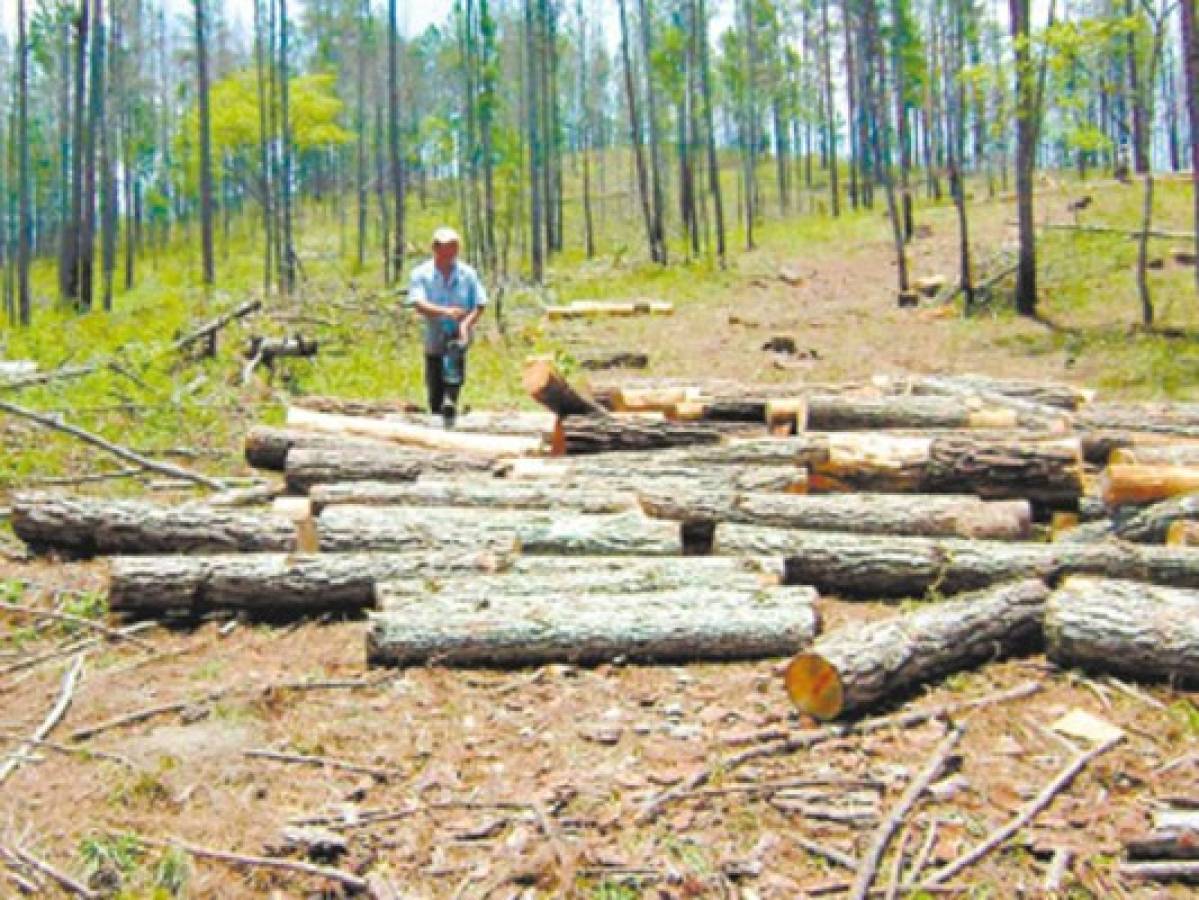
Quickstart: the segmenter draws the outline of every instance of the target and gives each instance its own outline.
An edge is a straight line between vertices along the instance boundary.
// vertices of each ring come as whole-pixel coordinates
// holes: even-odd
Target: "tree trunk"
[[[1192,443],[1170,443],[1155,445],[1131,446],[1115,449],[1111,453],[1109,462],[1114,465],[1167,466],[1199,467],[1199,442]]]
[[[967,438],[936,438],[931,445],[926,484],[930,490],[938,493],[970,492],[989,499],[1023,498],[1050,505],[1069,505],[1077,502],[1084,490],[1081,442],[1076,438],[1039,441],[972,441]]]
[[[638,0],[642,50],[645,63],[647,120],[650,148],[652,196],[651,242],[656,248],[654,259],[664,266],[668,260],[665,239],[663,219],[665,202],[663,184],[664,175],[661,157],[661,144],[657,108],[657,100],[652,63],[651,24],[651,13],[649,0]]]
[[[1061,666],[1113,673],[1141,680],[1163,680],[1175,683],[1199,682],[1199,591],[1150,586],[1134,582],[1078,577],[1066,580],[1050,597],[1045,610],[1045,637],[1049,657]]]
[[[831,717],[853,715],[894,697],[908,694],[924,683],[1039,644],[1041,619],[1050,590],[1040,580],[1024,580],[893,616],[883,620],[849,626],[821,637],[793,663],[788,675],[788,691],[802,710],[815,715],[831,711],[805,702],[830,688],[813,683],[807,672],[825,668],[805,663],[805,657],[814,657],[830,669],[835,680],[832,694],[841,696]]]
[[[634,451],[702,444],[714,444],[722,441],[722,432],[711,424],[691,424],[667,421],[640,421],[633,419],[620,419],[604,415],[573,416],[560,420],[553,433],[552,444],[556,455],[568,455],[602,453],[617,451]]]
[[[381,579],[444,577],[452,573],[481,573],[503,565],[502,559],[489,553],[452,551],[408,554],[355,553],[332,555],[285,553],[238,554],[209,556],[118,556],[109,561],[108,607],[115,613],[149,614],[183,609],[198,615],[213,609],[304,612],[320,610],[355,611],[375,605],[374,586]]]
[[[778,657],[793,652],[813,637],[819,622],[813,606],[815,594],[807,589],[777,589],[764,596],[761,590],[697,586],[639,594],[592,592],[574,594],[569,605],[546,600],[562,593],[553,577],[545,578],[536,594],[528,595],[520,581],[498,577],[464,584],[460,590],[413,594],[404,585],[393,591],[388,584],[379,585],[380,600],[387,610],[373,615],[367,639],[368,661],[378,664],[403,665],[427,664],[507,667],[561,662],[595,664],[620,659],[642,662],[696,661]]]
[[[1009,0],[1011,31],[1015,47],[1016,81],[1016,185],[1019,251],[1015,303],[1018,314],[1034,317],[1037,310],[1037,296],[1034,211],[1033,206],[1033,171],[1035,163],[1036,132],[1034,86],[1030,48],[1030,0]]]
[[[815,395],[808,398],[807,428],[817,431],[870,431],[888,429],[1001,429],[1018,427],[1015,410],[995,407],[981,409],[979,404],[956,398],[940,397],[886,397],[881,399],[832,395]]]
[[[202,278],[205,285],[215,284],[215,258],[213,229],[214,207],[214,192],[212,164],[211,122],[209,104],[208,38],[207,27],[206,0],[193,0],[195,17],[194,32],[196,52],[199,143],[199,171],[201,223]]]
[[[394,227],[390,257],[391,283],[396,283],[402,278],[404,270],[405,240],[405,177],[401,145],[399,98],[399,43],[397,9],[397,0],[388,0],[387,15],[387,89],[389,178],[392,194],[392,212],[394,216]]]
[[[485,474],[491,472],[492,462],[485,456],[437,453],[401,446],[358,444],[339,439],[335,447],[327,444],[293,445],[286,453],[286,484],[292,492],[305,493],[316,485],[361,481],[395,483],[413,481],[425,473],[436,472],[461,474],[467,472]]]
[[[604,415],[603,410],[593,401],[576,390],[558,371],[552,362],[541,360],[534,360],[526,364],[522,376],[523,387],[530,397],[559,417],[575,415]]]
[[[264,237],[263,256],[263,294],[268,295],[273,281],[275,263],[274,250],[276,241],[275,232],[275,212],[273,202],[273,185],[269,125],[272,119],[268,111],[267,83],[268,79],[264,34],[266,23],[260,0],[254,0],[254,46],[256,83],[259,108],[259,158]],[[273,94],[269,104],[273,108]],[[269,65],[273,70],[273,60]]]
[[[15,534],[37,551],[61,551],[81,556],[123,553],[141,554],[170,552],[193,553],[232,551],[288,551],[296,549],[296,527],[290,519],[268,514],[246,513],[194,504],[169,507],[138,501],[114,501],[28,493],[14,498],[12,520]]]
[[[836,107],[834,103],[833,84],[831,65],[831,47],[832,33],[829,23],[828,0],[821,0],[822,36],[821,34],[824,102],[825,115],[823,123],[825,144],[829,155],[829,185],[831,213],[836,218],[840,213],[839,176],[837,146]],[[847,54],[851,52],[849,45],[849,25],[846,21],[843,25],[845,31],[847,46]],[[850,193],[856,207],[856,182]],[[851,181],[856,181],[856,175],[853,170],[853,163],[851,159]],[[852,131],[852,118],[849,126]],[[852,98],[850,104],[852,117]]]
[[[714,220],[717,248],[717,256],[722,269],[726,264],[726,244],[721,185],[719,175],[719,167],[710,80],[710,57],[706,0],[695,0],[698,4],[698,17],[700,21],[697,27],[703,27],[699,40],[700,50],[701,88],[704,113],[709,189],[714,205]],[[1199,235],[1199,200],[1197,202],[1197,235]]]
[[[289,97],[290,90],[289,45],[289,29],[287,0],[279,0],[279,97],[281,170],[279,184],[282,201],[282,240],[281,257],[283,293],[288,296],[294,291],[296,280],[296,256],[293,232],[292,176],[293,162],[293,147]]]
[[[946,539],[786,532],[789,540],[786,555],[786,583],[811,585],[821,592],[849,597],[919,597],[928,592],[941,596],[1017,579],[1040,578],[1051,582],[1065,575],[1086,574],[1186,587],[1199,587],[1199,555],[1189,550],[1135,545],[1033,544]]]
[[[750,547],[759,531],[765,544],[771,542],[773,529],[798,529],[811,531],[971,538],[987,540],[1027,540],[1031,533],[1031,509],[1026,501],[985,502],[971,496],[927,495],[804,495],[773,493],[699,492],[656,491],[651,487],[639,495],[642,509],[649,515],[681,521],[709,520],[755,527],[717,531],[716,538],[722,552]]]
[[[1054,407],[1074,413],[1094,400],[1094,392],[1064,384],[1023,379],[1002,379],[979,375],[967,374],[950,376],[905,376],[893,382],[899,390],[920,395],[934,395],[976,397],[994,403],[1002,404],[1001,398],[1007,401],[1020,401],[1042,407]]]
[[[417,507],[421,506],[496,509],[557,510],[595,514],[631,511],[638,508],[636,496],[630,492],[618,492],[601,483],[591,487],[566,487],[544,482],[516,482],[492,478],[462,478],[439,480],[421,478],[411,483],[396,483],[361,481],[338,483],[313,483],[310,495],[315,512],[337,505]]]
[[[30,277],[32,229],[30,171],[28,98],[29,90],[29,57],[31,49],[27,33],[25,0],[19,0],[17,11],[17,101],[18,105],[16,138],[18,163],[17,168],[18,192],[17,291],[17,320],[22,327],[31,325],[32,297]]]
[[[662,249],[658,243],[651,201],[649,184],[642,144],[641,125],[630,44],[630,36],[627,21],[626,0],[618,0],[621,34],[621,49],[624,72],[625,89],[630,125],[630,132],[640,200],[651,258],[655,263],[664,264],[665,260],[660,255]]]
[[[615,492],[653,492],[686,491],[709,495],[750,491],[793,493],[805,493],[807,486],[806,470],[790,465],[764,465],[708,464],[683,460],[671,462],[659,458],[672,451],[658,451],[649,454],[627,453],[552,459],[523,459],[514,461],[508,477],[516,481],[552,481],[562,489],[582,490],[605,489]]]
[[[675,556],[683,554],[681,528],[675,523],[651,519],[636,513],[605,515],[556,515],[552,511],[516,510],[481,511],[473,509],[427,507],[382,509],[369,507],[331,506],[322,513],[317,523],[321,550],[325,551],[375,550],[398,551],[447,547],[480,548],[506,551],[516,549],[531,555],[636,555]]]
[[[1193,3],[1181,2],[1179,6],[1181,18],[1181,31],[1189,128],[1192,168],[1192,211],[1195,255],[1199,259],[1199,35],[1196,28],[1195,8]],[[1194,271],[1196,290],[1199,293],[1199,266],[1195,266]]]

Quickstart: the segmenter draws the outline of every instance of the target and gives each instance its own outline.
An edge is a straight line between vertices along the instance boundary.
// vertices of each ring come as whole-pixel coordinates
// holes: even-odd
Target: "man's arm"
[[[418,314],[427,319],[436,318],[447,318],[457,321],[461,321],[465,315],[466,311],[453,307],[442,306],[433,302],[429,299],[423,282],[415,270],[411,278],[407,297],[403,304],[403,308],[415,310]]]
[[[476,275],[474,279],[473,290],[474,305],[460,322],[460,330],[461,338],[464,342],[469,343],[475,325],[481,318],[489,300],[480,279]]]

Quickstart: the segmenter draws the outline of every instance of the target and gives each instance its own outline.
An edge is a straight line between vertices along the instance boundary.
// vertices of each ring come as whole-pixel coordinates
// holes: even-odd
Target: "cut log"
[[[719,585],[721,590],[758,591],[778,586],[781,569],[778,565],[772,575],[768,563],[721,557],[610,557],[566,558],[566,565],[559,565],[559,559],[543,557],[517,557],[510,566],[493,575],[451,573],[401,581],[389,581],[386,598],[381,595],[377,607],[386,612],[396,601],[400,607],[409,605],[411,598],[433,591],[458,598],[469,596],[489,597],[493,587],[496,596],[539,598],[568,606],[584,594],[651,594],[661,591],[685,590]]]
[[[1064,543],[1046,544],[972,541],[968,540],[812,533],[779,529],[772,543],[772,553],[786,555],[786,583],[812,585],[822,592],[850,597],[920,597],[931,590],[943,596],[1008,581],[1037,578],[1051,582],[1065,575],[1085,574],[1188,587],[1199,587],[1199,555],[1188,550],[1119,543],[1094,545]],[[729,525],[717,529],[745,527]]]
[[[1133,465],[1199,466],[1199,442],[1191,443],[1167,443],[1154,445],[1128,446],[1113,449],[1109,457],[1110,464]]]
[[[666,387],[657,388],[650,387],[642,388],[627,388],[617,387],[608,394],[608,405],[613,412],[658,412],[670,415],[679,404],[701,400],[703,396],[698,388],[684,386],[676,387]]]
[[[42,493],[19,494],[13,498],[11,517],[14,533],[36,552],[57,551],[79,556],[127,553],[137,554],[166,552],[195,553],[230,551],[288,551],[297,549],[296,525],[285,516],[194,504],[166,506],[140,501],[103,500]]]
[[[1136,679],[1153,679],[1193,683],[1199,681],[1199,591],[1107,579],[1075,577],[1066,579],[1050,598],[1045,610],[1045,634],[1048,656],[1060,665],[1114,673]]]
[[[268,338],[260,336],[251,336],[242,355],[247,359],[255,359],[270,367],[275,359],[287,357],[296,358],[308,358],[318,355],[319,343],[316,339],[306,340],[301,334],[291,338]]]
[[[1125,847],[1128,857],[1134,860],[1199,860],[1199,830],[1187,828],[1162,828],[1126,840]]]
[[[689,424],[666,421],[652,422],[593,415],[589,416],[573,416],[560,420],[553,435],[552,444],[556,452],[572,455],[603,453],[619,451],[637,451],[700,444],[716,444],[722,440],[722,431],[702,424]]]
[[[766,413],[768,401],[757,399],[745,399],[743,400],[692,400],[677,403],[666,411],[667,417],[676,421],[733,422],[752,423],[763,423],[767,421]]]
[[[1123,505],[1152,503],[1183,494],[1199,492],[1199,467],[1156,465],[1124,465],[1112,464],[1103,472],[1100,485],[1103,500],[1110,507],[1118,507]]]
[[[198,614],[214,609],[265,611],[361,610],[374,604],[374,585],[378,579],[422,578],[459,573],[496,571],[506,565],[504,557],[475,550],[468,552],[442,552],[407,554],[380,554],[358,553],[332,555],[274,554],[241,554],[206,556],[119,556],[109,560],[109,608],[117,613],[146,614],[177,610]]]
[[[808,427],[808,410],[807,401],[803,398],[779,398],[766,401],[764,414],[766,422],[772,433],[781,436],[787,436],[806,431]]]
[[[526,363],[522,376],[523,387],[532,399],[544,406],[559,417],[578,415],[603,415],[603,411],[596,402],[580,393],[561,375],[551,361],[540,359],[533,359]]]
[[[819,451],[813,446],[810,463],[810,488],[814,493],[833,492],[916,492],[922,489],[926,479],[932,444],[932,438],[871,434],[833,434],[826,437],[827,454],[821,460]]]
[[[638,507],[636,496],[629,492],[614,491],[599,483],[593,488],[564,487],[546,482],[515,482],[501,479],[463,478],[451,480],[424,479],[409,483],[360,482],[315,485],[309,494],[317,513],[332,505],[469,507],[483,509],[507,509],[556,510],[589,513],[613,513],[633,510]]]
[[[392,445],[371,446],[348,443],[339,448],[319,447],[297,447],[287,453],[286,480],[289,490],[300,493],[308,492],[314,485],[360,481],[383,482],[411,482],[424,473],[488,475],[495,471],[491,458],[474,455],[441,453]]]
[[[964,374],[948,376],[912,375],[875,379],[876,384],[893,392],[963,397],[1000,397],[1073,412],[1094,401],[1095,391],[1060,383],[1023,379],[1003,379],[977,374]]]
[[[713,492],[746,491],[804,493],[807,488],[807,470],[789,465],[738,466],[721,464],[705,465],[689,463],[685,457],[676,462],[668,450],[658,454],[620,454],[547,460],[539,459],[514,460],[506,475],[513,481],[551,481],[561,490],[593,490],[606,489],[619,492],[666,491]]]
[[[1084,489],[1084,471],[1080,441],[1076,438],[1038,441],[972,441],[960,438],[941,437],[933,440],[925,485],[930,492],[973,493],[988,499],[1024,498],[1051,506],[1075,506]]]
[[[1079,429],[1112,430],[1123,430],[1131,432],[1145,432],[1182,437],[1199,437],[1199,403],[1135,404],[1096,403],[1088,406],[1079,413],[1076,422]]]
[[[493,458],[528,455],[540,453],[543,444],[539,439],[514,435],[492,435],[424,427],[395,421],[322,413],[290,406],[287,412],[287,426],[343,436],[347,435],[371,437],[431,449],[476,454]]]
[[[491,471],[491,459],[474,454],[452,453],[433,453],[422,449],[402,446],[388,441],[361,437],[337,436],[319,432],[258,426],[247,432],[244,444],[245,457],[248,464],[259,469],[283,472],[287,467],[288,452],[293,448],[312,449],[324,457],[330,469],[340,468],[348,473],[354,471],[353,467],[368,459],[376,459],[367,468],[388,468],[387,459],[394,461],[394,467],[402,471],[406,462],[419,460],[424,470],[449,472],[468,471]],[[343,480],[368,480],[370,476],[348,474]],[[337,459],[346,457],[346,464],[337,464]],[[542,424],[552,425],[551,418]],[[304,458],[312,462],[315,456]]]
[[[1184,520],[1172,522],[1167,531],[1165,542],[1167,546],[1176,547],[1194,547],[1199,546],[1199,522]]]
[[[1014,410],[972,404],[955,398],[941,397],[896,397],[876,398],[821,394],[808,398],[807,427],[817,431],[872,431],[888,429],[926,429],[1015,428],[1018,424]]]
[[[472,411],[456,416],[454,429],[459,431],[508,435],[540,436],[553,429],[555,416],[547,411]],[[442,415],[389,413],[383,418],[428,427],[445,427]]]
[[[699,586],[641,594],[586,592],[569,595],[569,603],[549,577],[531,594],[523,579],[489,579],[464,583],[460,591],[441,591],[415,595],[390,592],[385,583],[378,592],[388,611],[372,614],[367,639],[367,659],[374,664],[407,665],[434,663],[442,665],[507,667],[560,662],[592,664],[619,659],[653,662],[770,658],[792,653],[812,638],[817,628],[813,591],[803,588],[729,589]]]
[[[855,714],[931,680],[1041,643],[1041,619],[1050,589],[1040,580],[1026,580],[1002,585],[878,621],[849,626],[821,637],[806,651],[788,673],[788,691],[801,710],[825,718]],[[841,701],[830,705],[814,702],[825,691]],[[818,677],[827,671],[832,685],[817,684]],[[816,657],[817,666],[802,657]]]
[[[1169,536],[1176,525],[1184,526],[1199,522],[1199,494],[1186,494],[1133,511],[1117,520],[1113,527],[1114,535],[1120,539],[1142,543],[1170,543]]]
[[[494,510],[484,513],[478,510],[428,507],[419,508],[334,506],[326,508],[317,522],[322,551],[378,550],[401,551],[455,547],[470,549],[507,550],[514,547],[527,554],[556,555],[680,555],[683,551],[681,530],[677,524],[648,518],[638,513],[603,515],[564,515],[532,510]]]
[[[1003,540],[1024,540],[1031,535],[1031,509],[1026,501],[984,502],[975,497],[946,495],[794,495],[763,493],[723,493],[659,490],[650,489],[639,494],[642,509],[649,515],[681,521],[714,521],[781,529],[797,529],[875,534],[918,535]]]

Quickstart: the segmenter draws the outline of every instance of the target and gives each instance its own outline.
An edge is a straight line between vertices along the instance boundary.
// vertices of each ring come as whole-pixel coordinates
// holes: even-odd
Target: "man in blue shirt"
[[[452,423],[457,410],[459,393],[465,378],[465,350],[469,345],[476,325],[487,303],[486,292],[474,269],[458,260],[461,240],[455,230],[441,226],[432,237],[432,258],[412,270],[406,305],[424,317],[425,378],[430,412],[443,414],[448,426]]]

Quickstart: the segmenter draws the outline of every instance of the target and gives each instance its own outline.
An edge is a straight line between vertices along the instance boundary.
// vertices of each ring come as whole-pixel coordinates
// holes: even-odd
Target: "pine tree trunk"
[[[544,161],[540,109],[540,57],[536,18],[533,8],[534,0],[525,0],[524,19],[525,41],[524,45],[525,65],[524,69],[526,129],[529,145],[529,238],[532,279],[538,284],[542,282],[544,271],[544,244],[542,227],[544,198],[542,190]]]
[[[194,36],[196,52],[199,143],[199,178],[201,230],[202,277],[205,285],[215,284],[215,258],[213,229],[214,205],[213,172],[209,94],[208,42],[206,4],[209,0],[194,0]]]
[[[709,188],[713,200],[718,259],[722,268],[726,265],[726,244],[721,185],[719,175],[719,163],[716,145],[715,122],[711,95],[710,74],[710,57],[706,0],[693,0],[693,9],[696,13],[696,32],[702,31],[699,38],[702,98],[704,107]]]
[[[1015,41],[1016,79],[1016,185],[1019,251],[1015,302],[1018,314],[1034,317],[1037,310],[1037,286],[1035,244],[1036,239],[1033,205],[1033,172],[1035,161],[1036,126],[1033,77],[1030,47],[1030,0],[1009,0],[1012,39]]]
[[[837,147],[838,133],[834,100],[831,60],[831,46],[832,34],[829,23],[829,0],[820,0],[822,32],[821,36],[824,102],[825,115],[823,124],[825,146],[829,156],[829,166],[831,214],[835,217],[840,215],[839,170]],[[850,194],[855,209],[857,204],[857,193],[855,168],[856,162],[851,155],[850,170]],[[848,21],[845,26],[846,53],[851,55]],[[853,88],[849,87],[852,133]]]
[[[287,296],[294,292],[296,280],[296,257],[293,232],[292,174],[293,170],[293,145],[290,106],[289,28],[287,0],[279,0],[279,105],[280,127],[279,135],[281,162],[279,185],[281,195],[282,227],[281,241],[282,292]]]
[[[31,324],[32,304],[30,277],[32,223],[31,218],[29,134],[28,100],[29,86],[28,62],[30,49],[27,32],[25,0],[18,0],[17,16],[18,96],[18,132],[16,136],[18,161],[18,192],[17,301],[18,323],[26,327]]]
[[[405,246],[405,177],[401,146],[399,96],[399,46],[397,0],[388,0],[387,13],[387,91],[389,182],[392,194],[392,213],[394,217],[394,228],[390,253],[390,283],[397,283],[403,277]]]
[[[1199,35],[1197,31],[1194,3],[1181,2],[1180,6],[1183,60],[1192,168],[1192,213],[1195,236],[1194,244],[1196,256],[1199,257]],[[1199,266],[1194,267],[1196,290],[1199,293]]]
[[[650,189],[643,149],[640,115],[638,109],[637,94],[627,18],[626,0],[618,0],[621,34],[621,49],[631,138],[638,190],[651,258],[655,263],[665,263],[660,256],[650,196]]]
[[[655,260],[664,266],[668,262],[664,230],[664,175],[661,157],[661,143],[657,107],[657,94],[652,64],[651,21],[651,9],[649,0],[639,0],[639,11],[641,38],[646,80],[646,98],[651,171],[652,197],[652,218],[651,241],[655,249]]]
[[[71,205],[69,223],[64,231],[61,280],[63,297],[74,302],[77,309],[82,307],[80,288],[84,182],[83,165],[85,138],[86,53],[89,36],[90,0],[79,0],[79,12],[74,24],[76,37],[72,110]]]

